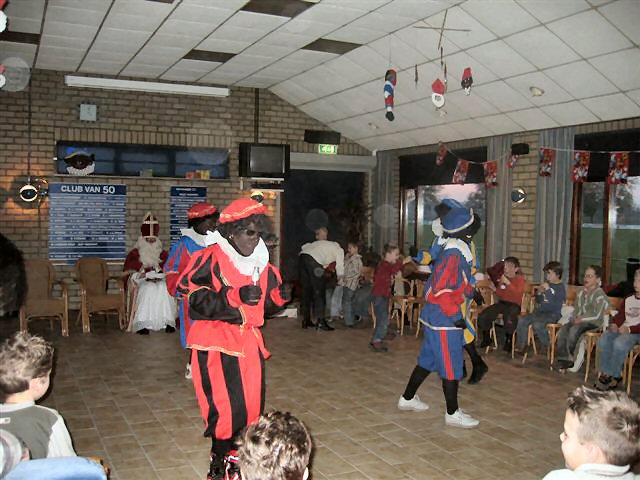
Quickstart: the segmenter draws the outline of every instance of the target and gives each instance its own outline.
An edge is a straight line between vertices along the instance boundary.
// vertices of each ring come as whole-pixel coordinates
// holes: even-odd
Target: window
[[[587,182],[574,184],[574,198],[573,202],[570,283],[576,284],[581,283],[582,272],[590,264],[602,265],[604,273],[603,284],[613,284],[625,280],[627,276],[626,269],[627,257],[640,257],[640,156],[637,151],[640,150],[640,130],[632,130],[576,136],[575,149],[592,151]],[[613,151],[630,151],[628,184],[609,185],[606,181],[610,156],[606,153]]]
[[[208,178],[204,176],[200,176],[203,171],[209,178],[216,179],[229,178],[229,150],[221,148],[195,148],[149,145],[137,145],[60,141],[56,144],[56,173],[63,174],[72,173],[64,159],[69,153],[77,151],[83,151],[95,156],[94,166],[91,170],[94,175],[137,176],[145,174],[155,177]]]
[[[473,209],[480,217],[482,221],[482,227],[474,238],[477,254],[482,266],[485,252],[486,192],[484,184],[467,184],[463,185],[428,185],[404,190],[402,246],[404,253],[408,254],[410,248],[414,246],[419,249],[425,249],[430,246],[434,238],[431,225],[436,218],[434,207],[440,203],[446,198],[452,198]]]

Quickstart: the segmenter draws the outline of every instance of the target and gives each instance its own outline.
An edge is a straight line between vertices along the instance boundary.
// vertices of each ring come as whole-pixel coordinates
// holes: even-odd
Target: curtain
[[[487,268],[507,256],[510,243],[511,231],[511,199],[512,181],[511,170],[507,165],[508,156],[511,151],[512,135],[503,135],[490,138],[488,146],[487,159],[490,160],[500,158],[498,162],[498,186],[487,190],[487,196],[486,219],[482,219],[486,224],[486,251],[485,260]]]
[[[539,146],[566,150],[557,150],[551,177],[538,177],[537,181],[536,206],[536,219],[534,261],[534,282],[542,281],[542,269],[547,262],[554,260],[560,262],[566,275],[568,273],[569,265],[570,232],[572,197],[573,193],[572,174],[572,150],[574,146],[575,129],[570,127],[542,131],[539,135]]]
[[[372,195],[372,205],[373,209],[372,213],[373,231],[372,246],[375,252],[381,253],[384,245],[392,240],[395,242],[397,235],[393,235],[393,227],[398,222],[399,214],[393,195],[392,182],[393,174],[392,167],[396,157],[390,152],[376,152],[377,166]]]

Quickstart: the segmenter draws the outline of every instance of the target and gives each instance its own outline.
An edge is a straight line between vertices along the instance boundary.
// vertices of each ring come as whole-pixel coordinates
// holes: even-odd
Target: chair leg
[[[88,307],[86,304],[86,300],[82,302],[82,323],[83,333],[86,334],[90,333],[90,320],[89,316]]]
[[[515,347],[517,339],[517,334],[515,330],[514,331],[512,334],[511,356],[512,361],[514,358],[515,360]]]
[[[19,311],[20,325],[20,331],[24,333],[28,332],[27,331],[27,324],[28,322],[24,306],[22,306]]]
[[[399,320],[400,324],[399,328],[400,336],[403,336],[404,327],[404,323],[407,305],[406,304],[406,300],[401,301],[400,319]]]
[[[538,354],[535,340],[535,336],[532,325],[530,325],[528,329],[528,344],[532,345],[534,353],[534,356]]]
[[[586,366],[585,370],[584,383],[586,383],[588,379],[591,360],[592,348],[591,339],[592,338],[588,337],[586,342],[585,343]]]
[[[66,337],[67,336],[69,336],[69,326],[68,309],[65,308],[62,318],[62,335]]]

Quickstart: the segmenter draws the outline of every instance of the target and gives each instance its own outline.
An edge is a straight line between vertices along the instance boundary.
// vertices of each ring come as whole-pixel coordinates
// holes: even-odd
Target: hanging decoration
[[[419,77],[417,64],[415,64],[414,67],[414,83],[416,88],[418,87]]]
[[[7,0],[0,0],[0,32],[2,32],[6,29],[7,25],[7,16],[3,11],[4,8],[7,2]]]
[[[485,186],[488,188],[492,188],[498,186],[497,175],[497,161],[493,161],[485,162],[484,167],[484,174]]]
[[[466,67],[463,73],[463,75],[461,81],[461,85],[464,90],[466,95],[470,95],[471,85],[472,87],[473,81],[472,72],[470,67]]]
[[[468,161],[463,159],[459,159],[456,166],[452,179],[452,183],[457,184],[464,184],[467,176],[469,163]]]
[[[548,148],[540,148],[540,157],[539,176],[551,176],[552,169],[553,163],[555,159],[556,153],[554,149]]]
[[[626,184],[628,175],[629,165],[629,152],[611,152],[607,182],[610,184]]]
[[[572,179],[574,183],[583,183],[587,179],[590,161],[590,152],[586,151],[575,151],[573,158]]]
[[[432,87],[432,101],[435,106],[437,110],[441,109],[445,103],[444,95],[445,91],[445,86],[442,81],[438,78],[433,82]]]
[[[393,121],[395,117],[393,112],[394,104],[394,91],[396,84],[397,78],[397,74],[395,70],[390,69],[385,72],[384,94],[385,106],[385,116],[389,121]]]
[[[440,142],[436,154],[436,166],[442,166],[444,162],[446,155],[447,157],[448,151],[447,147],[444,143]]]
[[[519,158],[519,155],[511,154],[509,157],[507,164],[507,167],[511,169],[513,169],[516,165],[517,162]]]
[[[5,85],[6,81],[6,77],[4,76],[5,66],[1,64],[0,65],[0,89]]]

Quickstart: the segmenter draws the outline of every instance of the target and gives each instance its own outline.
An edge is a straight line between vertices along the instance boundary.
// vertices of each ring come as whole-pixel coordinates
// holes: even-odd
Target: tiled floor
[[[444,426],[444,402],[439,380],[430,376],[418,393],[432,408],[425,413],[399,412],[395,406],[414,364],[421,341],[410,335],[392,341],[389,354],[371,353],[367,347],[370,330],[339,329],[334,332],[303,331],[295,319],[274,319],[263,329],[266,343],[273,356],[267,363],[267,407],[290,411],[305,421],[313,436],[315,447],[311,470],[313,479],[394,479],[541,479],[547,471],[563,466],[558,436],[562,427],[565,394],[580,383],[581,375],[550,373],[540,356],[528,362],[525,368],[501,352],[487,355],[490,371],[480,385],[461,384],[460,405],[482,421],[478,429],[462,430]],[[58,354],[53,389],[43,403],[58,409],[65,418],[79,455],[100,455],[113,467],[112,479],[203,479],[207,467],[209,442],[201,436],[201,420],[190,382],[183,378],[185,354],[180,348],[176,334],[154,333],[145,337],[118,331],[112,318],[107,326],[100,317],[92,322],[93,334],[83,335],[76,326],[67,339],[49,330],[48,322],[35,322],[30,329],[54,340]],[[1,321],[0,333],[3,337],[18,325],[16,321]]]

